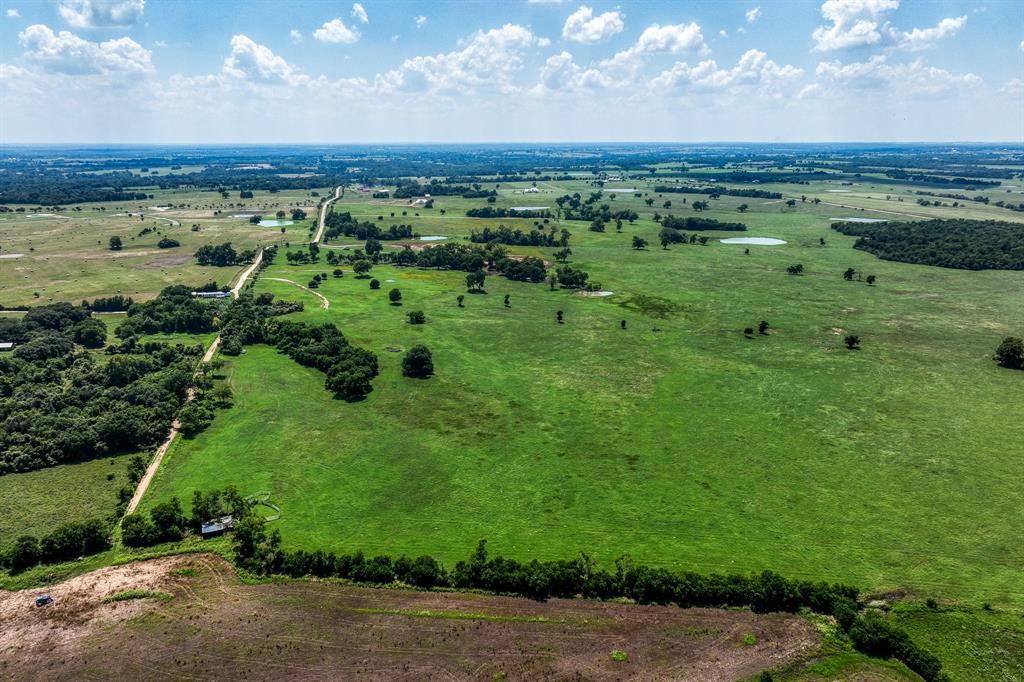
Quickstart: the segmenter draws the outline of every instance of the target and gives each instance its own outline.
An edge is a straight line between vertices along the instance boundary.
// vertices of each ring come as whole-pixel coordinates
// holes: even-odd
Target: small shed
[[[12,342],[0,342],[0,352],[8,352],[13,350],[15,344]]]
[[[221,535],[228,530],[232,529],[233,525],[233,519],[232,515],[226,515],[224,516],[215,518],[205,521],[201,527],[201,534],[203,538],[215,537]]]

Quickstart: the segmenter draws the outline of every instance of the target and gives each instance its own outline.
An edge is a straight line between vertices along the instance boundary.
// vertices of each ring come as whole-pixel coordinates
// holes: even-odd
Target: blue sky
[[[1024,3],[1016,1],[827,0],[823,2],[594,2],[507,0],[500,2],[291,2],[208,0],[1,0],[0,5],[0,142],[354,142],[599,141],[1022,141],[1024,137]]]

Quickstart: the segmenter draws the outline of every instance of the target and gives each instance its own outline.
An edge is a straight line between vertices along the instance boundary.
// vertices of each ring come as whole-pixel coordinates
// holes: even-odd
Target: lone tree
[[[568,260],[568,257],[572,255],[572,251],[570,248],[566,247],[554,253],[554,257],[557,262],[564,263]]]
[[[620,329],[621,329],[625,330],[627,326],[627,322],[624,318],[620,323]]]
[[[556,320],[558,324],[563,324],[564,322],[564,315],[562,310],[558,310],[556,313]]]
[[[849,350],[853,350],[858,349],[860,345],[860,336],[853,334],[849,334],[844,337],[844,342]]]
[[[852,281],[856,273],[855,268],[848,268],[843,275],[843,279],[847,281]]]
[[[641,250],[645,248],[648,244],[647,240],[635,235],[632,238],[632,248],[636,250]]]
[[[380,281],[374,278],[370,280],[369,285],[370,289],[372,290],[376,290],[380,288]]]
[[[402,364],[402,372],[404,376],[416,378],[426,378],[432,375],[434,371],[431,352],[425,345],[417,344],[410,348],[403,357]]]
[[[758,323],[758,333],[763,335],[767,334],[767,331],[769,327],[769,323],[763,320]]]
[[[787,267],[787,272],[791,275],[801,275],[804,271],[804,266],[801,264],[797,264],[795,265],[791,265]]]
[[[504,298],[504,306],[507,307],[511,307],[510,299],[510,295],[505,293]]]
[[[457,304],[460,308],[464,307],[464,302],[465,296],[461,294],[457,296]]]
[[[343,277],[343,270],[339,268],[337,268],[333,270],[333,275],[335,278],[339,278]]]
[[[872,275],[868,275],[866,279],[867,284],[869,285],[873,285],[876,281],[876,276]]]
[[[1024,340],[1017,337],[1005,337],[1000,345],[996,349],[994,357],[998,364],[1009,369],[1024,369]]]
[[[399,305],[402,298],[402,294],[398,288],[393,288],[388,292],[388,297],[392,305]]]
[[[749,206],[745,203],[741,203],[737,208],[738,212],[744,213],[748,210]]]
[[[471,291],[475,291],[482,290],[484,286],[486,276],[483,270],[477,270],[466,275],[466,282],[467,288]]]
[[[743,332],[746,337],[751,338],[755,330],[751,327],[746,327]]]
[[[117,251],[121,250],[123,245],[120,236],[112,236],[109,240],[109,249],[113,251]]]
[[[418,311],[409,311],[407,314],[409,323],[413,325],[419,325],[425,323],[425,315],[423,311],[416,310]]]
[[[372,266],[370,262],[364,259],[361,259],[354,262],[353,265],[353,270],[357,276],[361,278],[365,276],[370,270]]]

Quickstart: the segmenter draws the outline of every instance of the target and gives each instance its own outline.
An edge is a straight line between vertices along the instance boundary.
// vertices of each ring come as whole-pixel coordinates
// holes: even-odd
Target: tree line
[[[572,234],[566,228],[559,231],[554,227],[550,227],[546,232],[535,227],[528,232],[500,225],[496,228],[486,227],[479,231],[472,229],[469,240],[475,243],[488,243],[495,242],[508,245],[521,246],[566,247]]]
[[[484,206],[486,207],[471,208],[466,211],[467,217],[482,218],[513,218],[544,219],[550,217],[550,213],[547,209],[539,210],[519,210],[511,208],[498,208],[491,206]]]
[[[671,215],[657,216],[657,220],[663,228],[669,228],[675,230],[710,231],[746,231],[747,227],[744,223],[734,222],[724,222],[709,218],[697,217],[683,217]]]
[[[782,199],[782,193],[756,189],[750,189],[730,188],[718,185],[703,187],[673,186],[657,185],[654,189],[654,193],[708,194],[712,199],[721,196],[733,196],[749,198]]]
[[[964,219],[946,220],[937,219],[913,222],[858,223],[848,222],[833,222],[831,228],[841,233],[858,237],[853,246],[887,260],[969,270],[1001,269],[1008,270],[1024,270],[1024,224],[1003,221]]]
[[[328,241],[342,235],[360,240],[372,239],[387,240],[409,239],[415,236],[411,225],[391,225],[387,230],[383,230],[372,222],[354,220],[350,212],[330,212],[325,219],[324,241]]]

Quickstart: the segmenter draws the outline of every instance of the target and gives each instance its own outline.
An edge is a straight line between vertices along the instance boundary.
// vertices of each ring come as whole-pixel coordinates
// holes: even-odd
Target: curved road
[[[156,451],[125,511],[125,516],[133,513],[147,490],[167,451],[179,432],[180,422],[175,419],[167,436]],[[240,272],[238,280],[231,290],[232,297],[237,299],[246,282],[262,261],[263,253],[262,248],[252,263]],[[201,361],[203,365],[211,361],[219,347],[221,340],[219,334],[206,350]],[[195,389],[189,389],[185,402],[191,401],[195,396]]]

